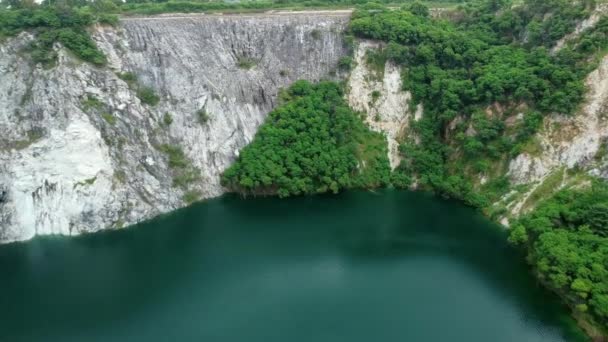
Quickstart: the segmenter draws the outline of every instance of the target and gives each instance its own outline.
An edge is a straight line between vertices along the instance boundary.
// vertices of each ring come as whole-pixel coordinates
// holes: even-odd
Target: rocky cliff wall
[[[24,50],[32,37],[26,33],[0,44],[0,144],[0,241],[4,242],[28,239],[38,234],[59,234],[70,235],[129,225],[185,205],[191,200],[216,196],[223,193],[218,177],[251,139],[269,111],[276,105],[278,90],[298,79],[316,80],[334,77],[339,58],[347,53],[341,34],[348,21],[349,13],[297,13],[231,16],[189,16],[124,19],[117,28],[95,27],[91,35],[110,60],[107,67],[95,68],[74,58],[58,46],[59,60],[55,67],[47,70],[32,64]],[[142,91],[149,88],[161,100],[154,106],[141,102]]]

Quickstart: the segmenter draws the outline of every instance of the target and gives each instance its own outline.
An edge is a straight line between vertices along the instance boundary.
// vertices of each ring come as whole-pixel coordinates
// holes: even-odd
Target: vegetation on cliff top
[[[306,81],[298,81],[282,94],[283,104],[270,113],[266,121],[260,128],[253,142],[242,150],[238,159],[223,175],[222,181],[225,186],[243,193],[260,194],[277,194],[282,197],[293,195],[321,193],[330,191],[335,193],[342,189],[358,187],[369,188],[384,186],[389,183],[390,172],[384,135],[372,131],[363,123],[359,114],[351,110],[345,102],[341,87],[335,83],[325,82],[313,85]]]
[[[2,4],[8,4],[11,9],[0,6],[0,38],[4,36],[13,36],[28,29],[35,34],[36,39],[32,41],[28,49],[34,61],[48,67],[53,66],[58,56],[53,48],[55,43],[60,43],[82,60],[89,62],[95,65],[103,65],[106,61],[104,54],[98,49],[95,43],[90,37],[87,30],[89,26],[95,23],[102,23],[113,24],[117,22],[117,17],[106,13],[116,5],[109,1],[100,1],[92,2],[86,6],[75,6],[66,2],[59,2],[53,5],[44,4],[38,5],[23,1],[13,1]]]
[[[166,1],[128,0],[120,4],[120,13],[128,15],[137,15],[142,14],[147,15],[165,13],[179,13],[212,12],[218,11],[225,12],[249,12],[262,11],[272,9],[285,9],[290,10],[324,8],[346,8],[361,5],[370,1],[366,0],[258,0],[229,2],[225,1]],[[434,1],[424,1],[430,6],[448,7],[457,5],[465,2],[467,0],[436,0]],[[404,4],[411,3],[413,0],[379,0],[378,2],[398,6]]]
[[[30,0],[0,0],[0,38],[13,36],[25,31],[33,32],[36,38],[30,45],[28,49],[35,63],[40,63],[47,68],[54,67],[57,57],[54,47],[55,43],[60,43],[82,60],[100,66],[106,64],[106,57],[91,38],[88,32],[89,27],[96,23],[115,25],[118,21],[118,15],[145,14],[209,12],[220,11],[237,12],[276,9],[294,9],[347,7],[366,3],[368,0],[313,0],[239,1],[235,2],[215,1],[167,1],[129,0],[125,1],[109,0],[44,0],[39,4]],[[431,2],[435,5],[463,3],[463,0],[443,0],[439,2]],[[382,2],[394,4],[411,2],[409,0],[382,0]]]
[[[349,28],[356,36],[384,41],[388,44],[382,52],[390,60],[406,66],[403,76],[404,88],[411,91],[415,102],[424,104],[425,114],[421,120],[411,124],[416,137],[404,142],[401,148],[404,159],[401,171],[418,179],[419,185],[449,197],[459,198],[471,205],[484,208],[494,202],[509,189],[508,180],[499,178],[510,157],[519,153],[541,124],[543,115],[553,112],[572,114],[581,101],[585,90],[583,80],[589,70],[587,55],[597,46],[587,49],[581,44],[571,44],[555,56],[545,47],[532,43],[531,38],[538,37],[547,45],[552,45],[558,37],[553,31],[568,32],[574,28],[575,22],[588,14],[594,4],[586,2],[571,3],[566,0],[537,1],[530,0],[518,7],[506,1],[487,1],[464,6],[460,20],[452,21],[431,18],[423,6],[417,5],[399,10],[391,10],[379,5],[368,5],[355,12]],[[594,42],[598,45],[606,45],[605,34],[601,27],[593,31],[602,33]],[[495,180],[482,186],[474,181],[482,175]],[[523,118],[517,119],[518,113],[523,113]]]

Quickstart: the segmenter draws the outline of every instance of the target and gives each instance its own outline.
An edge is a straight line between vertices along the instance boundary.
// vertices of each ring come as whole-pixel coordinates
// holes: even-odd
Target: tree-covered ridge
[[[530,45],[530,34],[540,16],[559,24],[546,24],[548,28],[558,25],[565,31],[574,28],[573,18],[581,19],[592,5],[588,4],[577,5],[575,12],[566,0],[552,0],[551,13],[548,7],[535,0],[526,1],[522,6],[512,6],[510,1],[491,0],[469,5],[462,9],[459,20],[451,21],[431,18],[424,6],[416,5],[398,10],[392,10],[379,5],[370,5],[355,11],[350,27],[352,33],[359,37],[385,41],[387,45],[382,52],[386,58],[404,66],[403,83],[405,89],[411,91],[415,102],[422,103],[425,109],[423,118],[411,125],[417,138],[402,142],[404,162],[399,171],[419,179],[419,185],[479,207],[487,207],[508,189],[508,181],[500,177],[508,160],[521,151],[540,125],[543,115],[554,112],[569,114],[575,112],[583,97],[585,89],[583,80],[590,68],[588,58],[591,52],[583,48],[582,40],[573,42],[555,56],[544,46]],[[606,37],[600,24],[593,32],[602,32],[593,42],[591,50],[606,46]],[[495,180],[484,187],[476,183],[481,174]],[[523,118],[512,120],[508,126],[506,118],[515,116],[523,112]]]
[[[335,193],[342,189],[357,187],[371,188],[387,185],[390,177],[390,170],[385,139],[382,134],[370,131],[361,120],[360,114],[352,111],[344,101],[342,88],[334,82],[324,82],[314,85],[306,81],[297,81],[282,96],[283,104],[270,113],[266,121],[260,128],[253,142],[242,150],[236,163],[225,172],[222,179],[224,185],[239,192],[255,194],[277,194],[282,197],[294,195],[321,193],[330,191]]]
[[[605,329],[608,325],[608,187],[605,182],[597,182],[588,189],[574,189],[562,190],[552,198],[539,205],[533,212],[523,217],[515,223],[509,240],[526,248],[528,255],[528,260],[535,268],[539,277],[545,285],[561,295],[579,315],[590,317]]]

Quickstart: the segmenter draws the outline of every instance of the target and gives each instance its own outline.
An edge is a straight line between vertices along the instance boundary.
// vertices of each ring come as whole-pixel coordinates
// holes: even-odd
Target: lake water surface
[[[133,342],[153,341],[250,342],[393,342],[505,342],[580,341],[579,333],[555,297],[537,285],[520,256],[508,247],[504,233],[473,210],[420,193],[385,191],[377,193],[351,192],[340,195],[287,199],[242,199],[230,196],[202,203],[130,229],[72,238],[38,238],[29,242],[0,246],[0,341]]]

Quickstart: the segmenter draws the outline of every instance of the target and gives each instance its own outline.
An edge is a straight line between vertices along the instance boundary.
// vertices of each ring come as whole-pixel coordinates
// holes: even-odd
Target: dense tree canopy
[[[527,247],[529,260],[535,267],[540,277],[546,285],[563,296],[570,305],[582,314],[588,314],[605,327],[608,326],[608,186],[604,183],[596,183],[590,189],[562,190],[549,200],[543,203],[530,214],[523,217],[515,224],[509,241]]]
[[[336,83],[324,82],[314,85],[306,81],[298,81],[283,94],[284,103],[272,112],[260,129],[253,142],[242,150],[236,163],[223,174],[223,185],[245,193],[262,194],[277,194],[283,197],[293,195],[320,193],[331,191],[335,193],[342,189],[356,187],[376,187],[388,184],[390,175],[385,138],[379,133],[371,132],[362,121],[359,114],[351,110],[344,101],[342,89]]]

